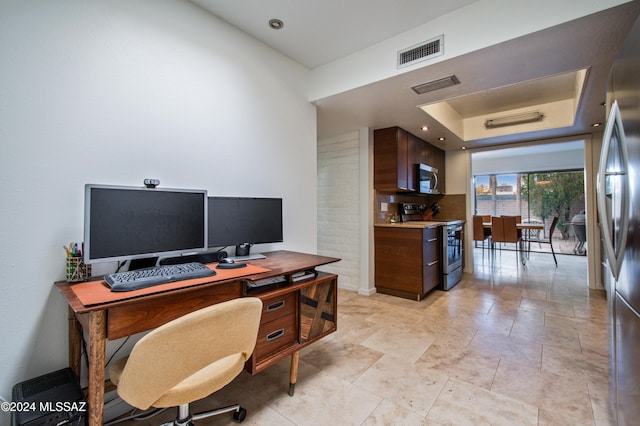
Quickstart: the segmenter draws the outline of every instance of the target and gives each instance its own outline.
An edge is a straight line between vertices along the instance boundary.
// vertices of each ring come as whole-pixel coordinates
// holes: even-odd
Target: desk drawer
[[[293,314],[281,317],[267,323],[261,325],[259,331],[255,350],[254,351],[254,357],[260,362],[269,355],[297,343],[298,333],[296,322],[296,316]]]
[[[241,281],[203,286],[172,291],[137,299],[128,300],[118,306],[109,309],[107,313],[107,339],[112,340],[155,328],[177,318],[194,311],[211,305],[241,297]]]
[[[296,300],[296,292],[290,292],[290,293],[274,297],[263,299],[263,306],[261,324],[265,324],[278,318],[287,315],[295,316]]]

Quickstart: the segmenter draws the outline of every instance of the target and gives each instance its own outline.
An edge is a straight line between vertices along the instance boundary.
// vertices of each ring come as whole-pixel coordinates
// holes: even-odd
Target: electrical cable
[[[105,370],[107,367],[114,357],[127,342],[130,338],[132,336],[127,336],[126,338],[121,344],[110,357],[107,361],[105,365]]]
[[[122,261],[124,262],[118,262],[118,265],[116,271],[115,271],[116,273],[120,271],[120,270],[127,262],[127,260]]]
[[[121,418],[116,419],[106,423],[103,423],[103,426],[110,426],[124,421],[131,420],[140,421],[147,420],[161,413],[167,409],[165,408],[156,408],[138,413],[137,412],[141,410],[135,409],[130,412],[129,416]]]

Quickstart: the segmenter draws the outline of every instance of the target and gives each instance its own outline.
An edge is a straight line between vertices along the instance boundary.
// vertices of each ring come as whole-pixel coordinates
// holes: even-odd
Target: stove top
[[[401,220],[402,222],[431,220],[432,217],[437,215],[440,210],[438,203],[434,203],[429,206],[425,204],[415,203],[399,203],[399,209]],[[425,213],[428,217],[425,217]]]

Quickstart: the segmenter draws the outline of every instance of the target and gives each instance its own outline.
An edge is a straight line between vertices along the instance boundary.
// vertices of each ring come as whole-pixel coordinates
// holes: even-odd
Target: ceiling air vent
[[[444,88],[452,86],[460,83],[459,79],[455,75],[451,75],[446,77],[434,80],[421,84],[411,87],[412,90],[418,94],[422,94]]]
[[[398,51],[397,60],[397,67],[400,68],[404,67],[438,56],[445,54],[443,48],[444,35],[440,35],[439,37],[411,47]]]

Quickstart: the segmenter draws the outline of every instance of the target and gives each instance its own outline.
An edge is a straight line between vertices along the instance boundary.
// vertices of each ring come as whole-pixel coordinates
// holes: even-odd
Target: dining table
[[[520,222],[515,224],[518,230],[523,230],[529,232],[538,232],[544,229],[544,224],[537,222]],[[483,227],[491,230],[492,224],[491,222],[483,222]],[[521,253],[525,252],[524,251],[524,242],[521,238],[519,242]],[[526,261],[524,254],[521,257],[522,264],[525,265]]]

